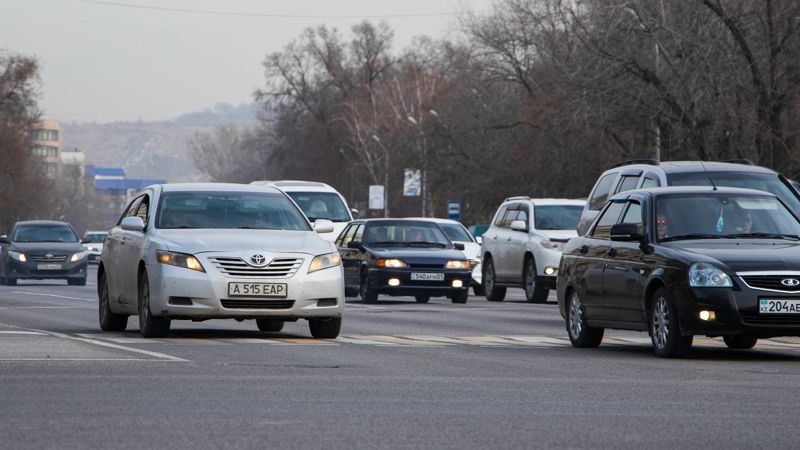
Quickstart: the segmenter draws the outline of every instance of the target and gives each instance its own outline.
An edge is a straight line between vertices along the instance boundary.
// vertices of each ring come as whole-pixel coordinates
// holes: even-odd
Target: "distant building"
[[[153,184],[162,184],[167,182],[165,180],[157,179],[127,179],[123,168],[102,168],[89,165],[87,168],[87,177],[90,173],[94,178],[94,183],[98,198],[98,206],[103,210],[103,219],[109,227],[116,223],[127,205],[141,189]]]
[[[58,176],[59,168],[61,161],[60,157],[61,151],[61,128],[60,123],[56,120],[44,119],[31,131],[32,145],[32,154],[43,162],[43,169],[47,178],[54,179]]]

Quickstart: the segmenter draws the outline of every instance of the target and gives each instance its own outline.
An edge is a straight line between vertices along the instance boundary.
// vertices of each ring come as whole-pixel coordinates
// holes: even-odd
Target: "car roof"
[[[517,197],[510,197],[505,199],[503,203],[507,203],[525,201],[529,201],[536,205],[574,205],[583,206],[586,202],[586,200],[576,199],[552,198],[531,198],[523,196]]]
[[[713,172],[747,172],[764,173],[768,174],[776,172],[768,168],[751,164],[735,162],[703,161],[666,161],[658,162],[654,161],[647,164],[636,163],[630,164],[622,163],[610,168],[605,172],[617,172],[630,169],[655,170],[661,170],[667,174],[676,173],[690,173],[706,171]]]
[[[329,185],[321,182],[300,180],[264,180],[260,181],[255,181],[251,182],[252,185],[267,186],[275,187],[284,191],[307,192],[329,192],[338,193],[338,191]]]
[[[163,192],[252,192],[258,192],[279,193],[281,190],[267,186],[260,186],[249,184],[221,183],[170,183],[159,185]]]
[[[461,222],[451,219],[427,217],[409,217],[411,218],[406,218],[406,219],[418,221],[428,221],[436,223],[446,223],[457,224],[461,225]]]
[[[106,231],[102,231],[92,230],[90,231],[88,230],[84,233],[87,234],[101,234],[106,235],[110,232]]]
[[[388,222],[434,222],[433,218],[373,218],[369,219],[357,219],[352,222],[374,223],[379,222],[387,221]]]
[[[46,220],[30,220],[28,221],[20,221],[15,224],[15,226],[24,225],[70,225],[67,223],[62,221]]]
[[[765,197],[776,197],[775,195],[768,192],[752,189],[721,187],[716,188],[704,186],[683,186],[681,187],[660,187],[644,189],[639,189],[622,192],[612,196],[610,200],[619,200],[626,199],[632,195],[639,194],[648,194],[654,197],[658,197],[668,195],[690,195],[694,194],[733,195],[748,195]]]

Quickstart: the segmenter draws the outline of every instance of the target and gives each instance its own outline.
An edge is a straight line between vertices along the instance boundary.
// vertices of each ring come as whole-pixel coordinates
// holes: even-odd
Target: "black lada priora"
[[[571,240],[564,248],[558,278],[558,302],[572,345],[579,347],[596,347],[601,343],[604,328],[649,331],[656,355],[669,357],[685,356],[689,353],[694,335],[721,336],[729,348],[752,349],[758,338],[800,335],[800,221],[775,195],[758,191],[732,188],[674,187],[631,191],[613,197],[605,206],[585,235]]]

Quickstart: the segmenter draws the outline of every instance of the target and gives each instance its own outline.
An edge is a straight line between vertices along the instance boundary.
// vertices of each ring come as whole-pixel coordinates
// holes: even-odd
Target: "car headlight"
[[[393,268],[403,268],[408,266],[402,259],[388,258],[390,259],[377,259],[376,263],[378,267]]]
[[[194,256],[187,254],[164,251],[157,251],[157,259],[159,263],[181,267],[202,272],[206,272],[205,271],[200,262]]]
[[[13,259],[17,260],[21,262],[27,262],[28,260],[26,254],[18,252],[10,251],[8,251],[8,255]]]
[[[335,252],[321,255],[319,255],[313,258],[309,266],[308,273],[311,273],[320,270],[337,266],[341,265],[342,261],[340,256],[338,252]]]
[[[541,243],[544,248],[552,250],[561,251],[562,249],[562,243],[560,242],[556,242],[548,240],[543,240]]]
[[[448,269],[469,269],[470,267],[470,262],[466,260],[450,260],[445,264],[445,268]]]
[[[731,278],[722,270],[715,266],[714,265],[702,262],[692,264],[689,270],[689,285],[692,287],[731,287],[733,286]]]
[[[81,251],[83,252],[74,253],[70,259],[71,262],[76,262],[84,258],[88,255],[89,251]]]

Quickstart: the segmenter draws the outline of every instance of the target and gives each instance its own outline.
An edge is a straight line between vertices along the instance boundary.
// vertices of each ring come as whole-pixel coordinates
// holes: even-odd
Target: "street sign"
[[[403,196],[408,196],[415,197],[421,195],[421,169],[415,169],[405,168],[404,171]]]
[[[457,200],[448,200],[448,218],[450,219],[457,220],[461,218],[461,202]]]
[[[378,210],[383,210],[385,206],[384,203],[384,185],[369,185],[369,209]]]

